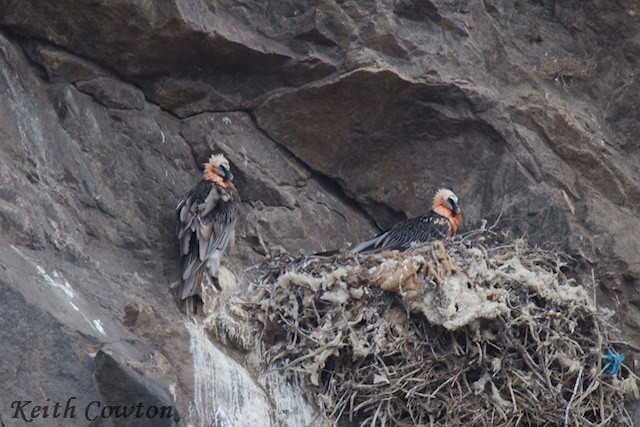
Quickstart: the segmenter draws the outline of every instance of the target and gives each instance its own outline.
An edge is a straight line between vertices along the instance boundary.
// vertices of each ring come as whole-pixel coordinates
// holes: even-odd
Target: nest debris
[[[610,349],[608,313],[596,307],[588,286],[567,277],[571,259],[565,255],[528,246],[523,240],[514,240],[503,234],[482,230],[446,242],[436,242],[401,253],[387,251],[367,256],[342,254],[327,258],[282,256],[256,286],[247,309],[261,331],[267,366],[302,378],[309,396],[331,421],[347,418],[362,425],[423,426],[613,426],[634,425],[624,405],[625,399],[639,398],[636,376],[624,365],[616,376],[606,375],[602,356]]]

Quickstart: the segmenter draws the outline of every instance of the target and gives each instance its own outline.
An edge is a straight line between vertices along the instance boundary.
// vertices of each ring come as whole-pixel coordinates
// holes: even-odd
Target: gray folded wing
[[[406,220],[397,224],[373,238],[355,245],[351,250],[352,253],[375,253],[386,249],[391,250],[405,250],[411,247],[412,243],[422,243],[447,237],[449,228],[447,219],[433,212],[429,212],[428,214]]]
[[[233,239],[235,225],[237,218],[237,197],[235,193],[229,202],[230,197],[223,197],[221,192],[234,190],[227,190],[203,181],[177,205],[177,216],[179,221],[178,236],[180,242],[182,279],[183,283],[179,293],[181,300],[200,293],[200,284],[205,267],[209,269],[211,276],[217,277],[221,257]]]

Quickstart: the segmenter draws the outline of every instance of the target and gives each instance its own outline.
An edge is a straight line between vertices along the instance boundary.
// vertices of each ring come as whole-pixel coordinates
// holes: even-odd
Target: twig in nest
[[[583,367],[581,367],[578,374],[573,390],[571,397],[567,405],[565,412],[564,422],[564,426],[567,427],[568,425],[569,412],[572,404],[576,396],[577,391],[581,380],[583,371]]]

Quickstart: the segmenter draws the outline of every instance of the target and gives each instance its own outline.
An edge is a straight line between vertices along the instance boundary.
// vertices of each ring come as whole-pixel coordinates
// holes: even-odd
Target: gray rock
[[[598,303],[613,308],[625,338],[639,346],[640,302],[636,289],[640,280],[640,251],[635,230],[640,229],[639,117],[635,101],[640,44],[637,4],[628,0],[616,3],[550,2],[316,1],[168,1],[164,2],[3,0],[0,5],[0,282],[3,326],[0,356],[0,414],[8,426],[11,401],[25,398],[62,400],[67,396],[107,399],[115,389],[94,384],[95,354],[109,354],[121,373],[150,396],[171,394],[185,424],[209,425],[212,417],[238,425],[247,417],[236,400],[219,398],[216,409],[193,410],[196,390],[191,336],[169,286],[177,280],[173,208],[199,177],[200,167],[213,150],[229,156],[244,203],[237,241],[225,263],[245,285],[270,245],[309,253],[364,240],[395,221],[427,211],[435,189],[448,185],[460,196],[466,230],[487,222],[543,245],[555,245],[576,256],[579,271],[598,277]],[[302,421],[313,411],[284,390],[274,392],[277,403],[265,398],[266,380],[245,381],[246,387],[272,425],[289,402]],[[229,393],[235,383],[222,381],[222,390]]]
[[[131,85],[109,77],[99,78],[77,82],[76,87],[81,91],[92,95],[96,101],[108,108],[123,109],[134,109],[141,110],[144,108],[145,100],[142,91]]]
[[[165,385],[160,382],[144,376],[130,367],[122,360],[110,353],[100,350],[95,357],[96,371],[95,376],[100,392],[103,397],[102,402],[90,406],[89,416],[90,420],[108,419],[111,409],[105,409],[111,406],[116,411],[115,407],[120,407],[122,416],[114,423],[118,425],[153,426],[177,426],[180,418],[174,401]]]

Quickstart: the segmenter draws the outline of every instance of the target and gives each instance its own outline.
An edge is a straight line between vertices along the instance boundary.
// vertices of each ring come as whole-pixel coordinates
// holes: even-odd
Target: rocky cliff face
[[[633,2],[508,1],[346,0],[325,1],[177,0],[162,2],[0,0],[0,295],[0,355],[0,416],[7,425],[20,425],[11,402],[29,400],[42,405],[77,397],[76,425],[85,425],[84,409],[89,401],[115,402],[148,401],[178,409],[183,425],[255,425],[255,419],[298,426],[313,419],[313,412],[288,385],[251,376],[237,353],[215,345],[180,313],[169,287],[177,278],[173,210],[180,197],[195,181],[210,151],[222,151],[230,157],[244,204],[237,242],[226,263],[241,284],[271,245],[308,252],[343,246],[371,236],[381,227],[427,210],[434,190],[447,185],[459,195],[467,229],[488,221],[537,243],[556,245],[572,254],[585,272],[593,268],[599,284],[599,302],[613,307],[626,336],[638,345],[640,248],[636,243],[640,222],[640,116],[637,109],[640,8]],[[49,419],[46,424],[68,425],[69,420]]]

